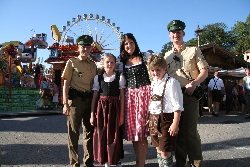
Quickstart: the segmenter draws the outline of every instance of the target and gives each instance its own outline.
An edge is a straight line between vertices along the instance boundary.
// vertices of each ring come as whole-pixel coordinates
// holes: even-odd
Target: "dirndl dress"
[[[115,77],[117,78],[112,82],[106,83],[101,79],[97,79],[102,80],[100,85],[100,99],[99,97],[96,113],[96,126],[94,130],[93,137],[93,148],[94,160],[102,164],[108,162],[112,165],[116,165],[120,160],[123,156],[122,135],[121,131],[122,129],[119,125],[120,112],[119,87],[119,77]]]
[[[149,116],[149,110],[148,108],[150,103],[151,91],[151,83],[149,77],[147,68],[145,64],[143,63],[142,63],[137,65],[126,68],[123,69],[123,74],[127,82],[127,88],[125,91],[125,105],[124,109],[125,109],[124,113],[125,117],[125,131],[124,138],[129,141],[141,141],[149,136],[148,127],[146,124],[147,121]]]

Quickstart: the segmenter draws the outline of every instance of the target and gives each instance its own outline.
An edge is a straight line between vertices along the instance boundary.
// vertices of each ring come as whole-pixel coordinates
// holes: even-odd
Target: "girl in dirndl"
[[[115,56],[111,54],[105,54],[102,60],[104,68],[104,72],[99,75],[95,75],[93,87],[94,92],[91,107],[91,116],[90,121],[91,125],[95,127],[93,137],[93,150],[94,160],[101,164],[105,163],[105,167],[109,167],[111,165],[116,165],[117,167],[121,167],[120,160],[123,156],[122,136],[121,127],[120,127],[124,122],[124,96],[125,80],[123,76],[115,72],[116,60]]]
[[[156,147],[157,152],[157,156],[159,167],[173,167],[173,158],[171,152],[175,151],[176,143],[176,137],[178,133],[179,129],[179,123],[181,112],[184,110],[183,105],[183,96],[180,84],[177,80],[172,77],[169,77],[167,73],[167,63],[162,55],[153,55],[148,58],[148,67],[153,78],[151,86],[152,89],[151,100],[149,108],[150,112],[149,123],[150,134],[152,146]]]
[[[148,144],[147,137],[149,136],[147,123],[149,112],[148,107],[150,100],[150,91],[151,89],[150,84],[151,84],[146,64],[143,60],[143,54],[141,53],[135,38],[132,33],[128,33],[123,35],[121,40],[120,47],[120,55],[122,66],[121,64],[122,69],[121,70],[126,80],[125,99],[125,134],[124,138],[129,141],[133,142],[134,151],[136,156],[136,163],[135,167],[144,167],[147,153],[148,149]]]

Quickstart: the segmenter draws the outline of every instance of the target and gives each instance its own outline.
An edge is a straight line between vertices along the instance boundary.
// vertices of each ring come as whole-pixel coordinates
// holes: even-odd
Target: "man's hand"
[[[191,82],[184,87],[186,87],[185,92],[186,94],[191,95],[192,95],[196,87],[197,86],[193,83],[195,82]]]
[[[67,116],[69,116],[70,111],[70,107],[69,104],[65,103],[67,104],[64,104],[63,109],[63,114]]]

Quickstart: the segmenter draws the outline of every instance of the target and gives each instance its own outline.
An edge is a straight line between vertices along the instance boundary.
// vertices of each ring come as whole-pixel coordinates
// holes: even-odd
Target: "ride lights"
[[[66,26],[62,26],[62,30],[65,31],[66,30]]]
[[[78,15],[78,20],[80,21],[82,17],[80,16],[82,15]]]
[[[83,18],[86,19],[87,19],[87,14],[83,14]]]

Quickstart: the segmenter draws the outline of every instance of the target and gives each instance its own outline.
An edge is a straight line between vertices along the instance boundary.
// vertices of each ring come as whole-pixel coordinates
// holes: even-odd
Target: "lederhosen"
[[[165,88],[169,77],[168,77],[166,82],[164,85],[162,96],[157,95],[155,94],[151,96],[151,101],[161,101],[161,113],[159,114],[150,114],[149,119],[149,128],[151,139],[152,145],[159,148],[161,151],[166,152],[174,151],[175,149],[176,143],[175,145],[176,140],[176,136],[170,136],[170,134],[168,131],[168,130],[171,125],[173,121],[174,115],[174,113],[163,113],[164,105],[163,98],[164,100]]]

